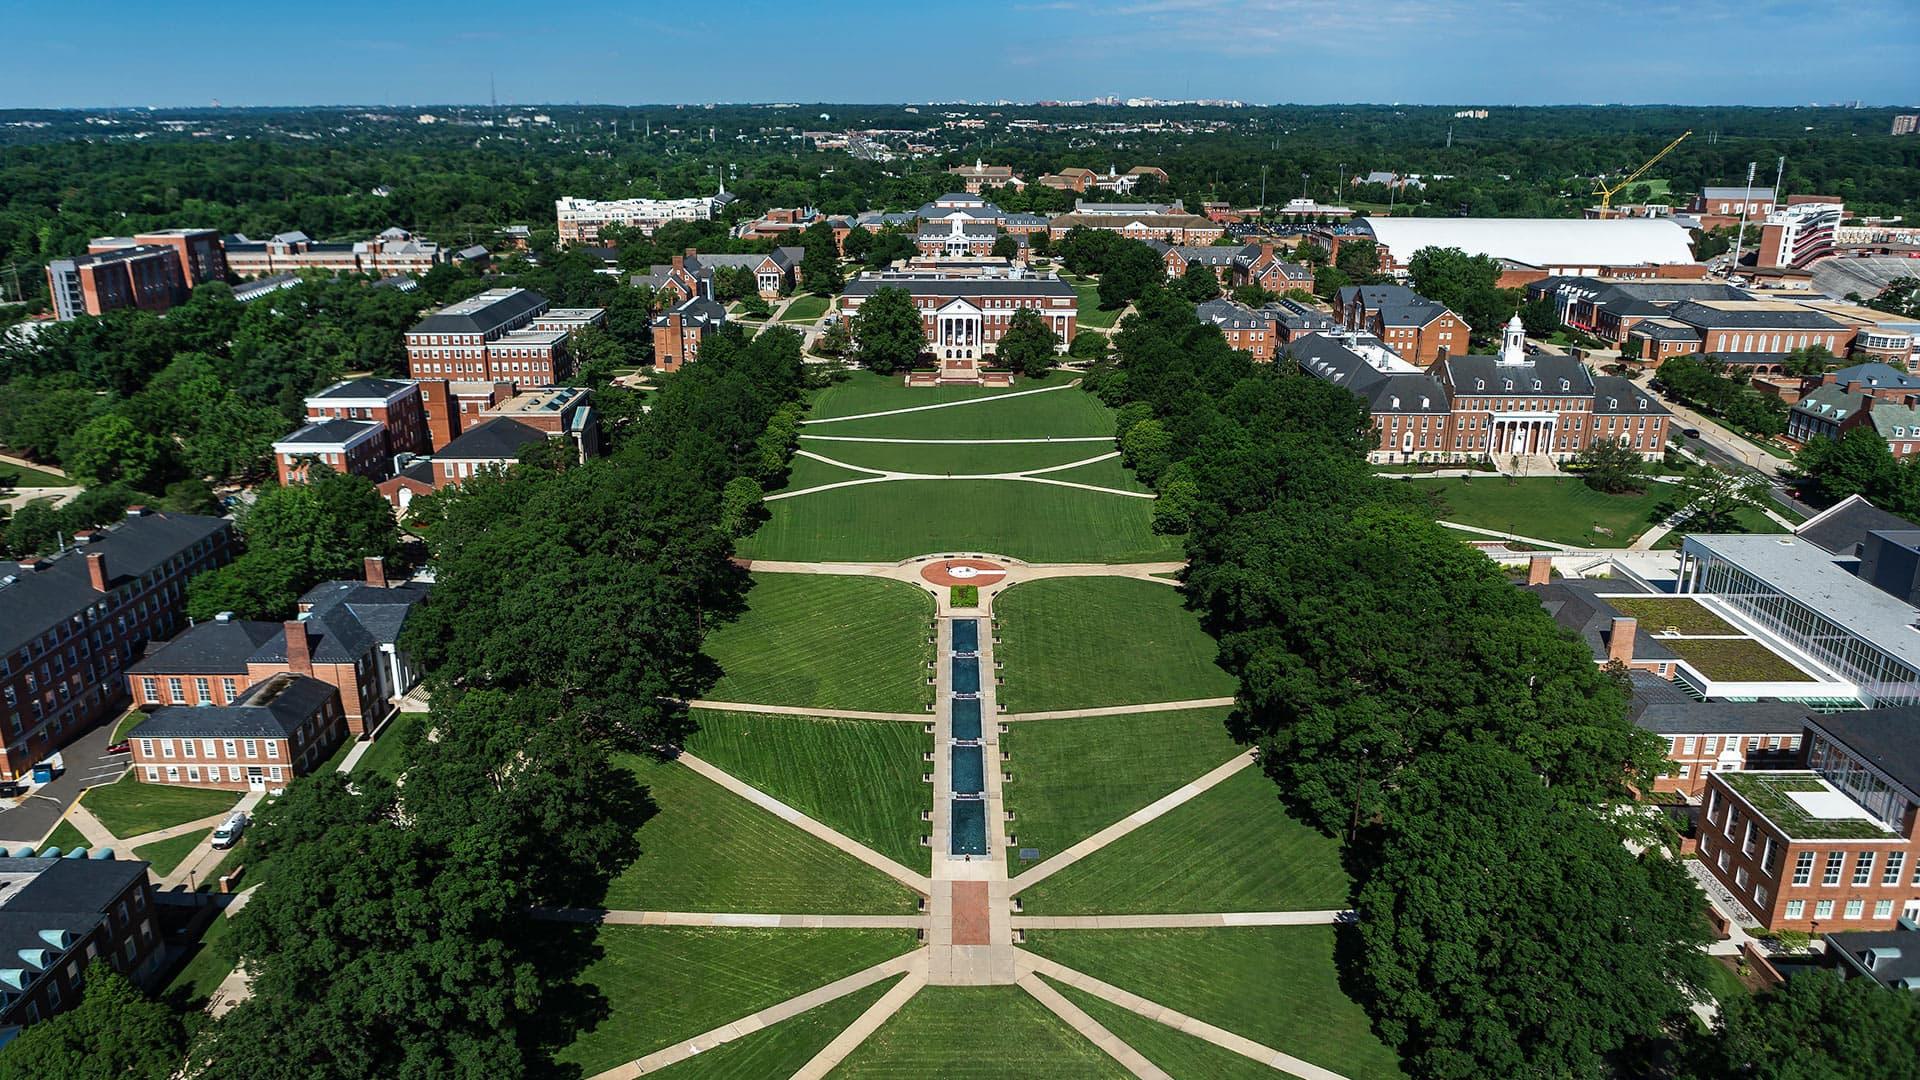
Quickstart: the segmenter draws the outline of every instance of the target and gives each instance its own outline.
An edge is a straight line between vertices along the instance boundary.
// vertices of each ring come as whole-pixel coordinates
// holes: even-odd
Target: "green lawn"
[[[0,488],[56,488],[77,486],[72,479],[39,469],[0,461]]]
[[[1040,580],[1012,587],[995,601],[999,640],[993,654],[1003,665],[1004,684],[997,698],[1011,713],[1232,696],[1236,680],[1214,663],[1218,645],[1201,627],[1177,588],[1130,578],[1090,577]]]
[[[817,391],[809,415],[815,418],[841,417],[955,401],[1001,396],[1018,391],[1070,383],[1078,374],[1056,371],[1038,379],[1024,379],[1012,388],[969,386],[909,387],[897,375],[881,375],[866,371],[854,371],[848,378]],[[833,432],[842,425],[818,425],[818,431]],[[946,410],[935,410],[921,415],[933,415]]]
[[[1396,1054],[1373,1035],[1366,1012],[1340,989],[1334,961],[1334,930],[1330,926],[1214,929],[1155,929],[1132,931],[1057,931],[1028,933],[1026,949],[1174,1009],[1357,1080],[1402,1076]]]
[[[1010,872],[1019,871],[1018,848],[1037,849],[1042,859],[1051,856],[1228,761],[1240,750],[1224,729],[1224,708],[1187,711],[1015,723],[1000,739],[1013,780],[1004,786],[1004,807],[1016,815],[1008,828],[1019,840],[1008,852]]]
[[[807,294],[794,298],[781,317],[781,322],[808,323],[816,321],[827,312],[831,302],[829,297]]]
[[[236,869],[244,867],[242,878],[235,885],[236,892],[259,884],[266,879],[269,862],[251,848],[249,840],[244,836],[234,847],[228,849],[216,863],[196,884],[197,892],[213,892],[218,890],[220,878]]]
[[[1813,678],[1759,642],[1749,638],[1662,638],[1661,642],[1707,678],[1714,681],[1755,682],[1812,682]]]
[[[1274,1080],[1275,1071],[1261,1063],[1063,984],[1044,979],[1057,991],[1124,1042],[1177,1080]]]
[[[671,1080],[735,1080],[742,1077],[788,1077],[799,1070],[899,980],[889,979],[822,1005],[731,1042],[712,1049],[653,1074]]]
[[[1097,486],[1145,494],[1152,494],[1152,489],[1138,479],[1134,472],[1123,465],[1117,456],[1099,461],[1045,474],[1047,479]]]
[[[370,745],[355,766],[354,775],[378,775],[397,780],[404,767],[403,755],[406,739],[411,732],[426,724],[427,714],[407,713],[396,716]],[[350,747],[352,740],[347,740],[343,745]]]
[[[882,408],[914,410],[886,415],[803,425],[802,434],[879,438],[956,439],[1042,438],[1048,436],[1112,436],[1115,430],[1112,414],[1096,397],[1082,389],[1051,382],[1060,388],[1027,394],[1036,387],[1020,385],[1009,391],[965,397],[967,403],[938,408],[914,408],[939,403],[939,398],[895,400]]]
[[[1757,509],[1744,507],[1734,510],[1734,519],[1737,529],[1722,531],[1734,531],[1761,534],[1781,533],[1785,531],[1782,526]],[[1684,522],[1680,527],[1666,534],[1655,544],[1656,548],[1672,550],[1679,548],[1686,534],[1691,531],[1697,531]]]
[[[1654,508],[1670,497],[1665,485],[1649,484],[1647,492],[1612,495],[1596,492],[1575,478],[1524,478],[1511,482],[1503,478],[1491,477],[1468,480],[1457,478],[1408,481],[1442,496],[1445,503],[1438,515],[1441,519],[1575,546],[1624,547],[1651,525]]]
[[[1626,615],[1637,618],[1641,629],[1656,632],[1672,627],[1682,634],[1702,635],[1739,634],[1738,630],[1696,600],[1680,597],[1625,597],[1611,596],[1605,598],[1607,603]]]
[[[132,850],[133,857],[152,863],[152,872],[155,877],[163,877],[175,871],[184,860],[210,833],[211,829],[187,833],[173,838],[144,845]]]
[[[174,976],[162,996],[179,1004],[183,1010],[200,1008],[238,964],[238,954],[232,942],[232,922],[224,916],[216,916],[193,949],[190,957]]]
[[[602,903],[616,909],[782,913],[911,913],[918,909],[916,894],[871,868],[677,764],[629,756],[621,759],[648,788],[659,811],[638,830],[642,854],[611,881]]]
[[[930,870],[930,850],[920,842],[928,827],[919,816],[933,804],[932,789],[920,779],[929,767],[922,758],[934,745],[920,724],[891,721],[864,721],[699,711],[700,730],[687,742],[688,750],[739,779],[909,867],[925,873]]]
[[[947,1080],[1023,1080],[1042,1075],[1049,1080],[1119,1080],[1131,1074],[1017,986],[930,986],[923,988],[830,1074],[833,1080],[895,1080],[908,1077]]]
[[[1101,308],[1099,299],[1097,283],[1076,283],[1074,287],[1077,295],[1077,318],[1079,326],[1100,329],[1114,327],[1122,309],[1106,310]]]
[[[147,713],[137,708],[130,708],[127,712],[116,724],[112,738],[115,742],[125,740],[134,727],[145,721],[148,717]]]
[[[1067,443],[997,444],[865,443],[828,441],[803,436],[798,448],[851,466],[941,476],[1013,472],[1060,466],[1114,452],[1112,441]]]
[[[915,585],[882,579],[828,575],[758,573],[747,597],[747,610],[737,621],[714,628],[704,648],[725,673],[707,697],[713,700],[857,710],[920,712],[932,701],[932,688],[927,685],[933,599]]]
[[[1274,783],[1255,767],[1242,770],[1216,787],[1020,893],[1026,913],[1052,915],[1338,909],[1347,905],[1350,885],[1340,861],[1337,842],[1292,819],[1280,805]]]
[[[767,504],[771,517],[756,533],[737,544],[738,554],[749,559],[893,561],[937,551],[984,551],[1039,562],[1167,561],[1183,557],[1180,539],[1151,532],[1152,501],[1099,492],[1014,481],[897,481],[821,492]]]
[[[63,819],[39,845],[40,850],[49,846],[58,847],[63,852],[71,850],[76,847],[86,847],[90,846],[85,836],[76,826]]]
[[[576,980],[604,996],[611,1014],[557,1055],[561,1062],[578,1066],[587,1077],[705,1032],[816,987],[830,983],[915,947],[912,932],[892,930],[759,930],[610,926],[570,930],[571,934],[592,935],[601,953]]]
[[[111,832],[123,839],[230,811],[241,797],[232,792],[142,783],[130,772],[116,783],[87,789],[81,801]]]

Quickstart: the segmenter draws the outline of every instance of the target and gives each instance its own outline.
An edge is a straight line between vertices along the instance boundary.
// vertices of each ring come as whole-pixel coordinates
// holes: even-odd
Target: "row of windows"
[[[236,752],[236,742],[247,759],[258,759],[263,742],[267,760],[280,758],[280,739],[217,739],[208,738],[162,739],[141,738],[139,742],[142,759],[152,759],[155,755],[156,744],[161,758],[172,758],[176,756],[176,743],[180,757],[190,760],[200,755],[210,759],[216,756],[216,746],[225,758],[240,757]]]
[[[227,782],[236,782],[267,779],[279,781],[284,780],[284,770],[282,766],[263,767],[230,765],[224,768]],[[222,765],[209,765],[204,767],[205,781],[210,782],[221,782]],[[183,766],[164,766],[165,781],[177,783],[182,779]],[[200,766],[184,766],[184,776],[190,782],[201,782],[203,770]],[[146,782],[160,782],[161,767],[146,766],[144,772]]]
[[[26,667],[45,652],[55,649],[63,642],[85,633],[88,626],[107,617],[114,603],[125,603],[137,594],[169,580],[213,550],[215,539],[209,538],[197,542],[130,583],[119,588],[101,600],[51,625],[43,634],[29,642],[11,656],[0,659],[0,678],[5,678]],[[149,611],[144,598],[133,613],[143,618]],[[175,583],[170,597],[177,599],[179,586]],[[125,630],[123,618],[120,629]]]

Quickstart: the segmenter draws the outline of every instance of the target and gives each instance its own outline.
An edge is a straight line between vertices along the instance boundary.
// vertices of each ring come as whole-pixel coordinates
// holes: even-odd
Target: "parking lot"
[[[86,788],[117,781],[129,769],[129,754],[106,755],[105,750],[116,724],[108,721],[63,748],[64,770],[51,783],[35,786],[24,798],[0,800],[0,846],[37,845],[54,828],[71,804]]]

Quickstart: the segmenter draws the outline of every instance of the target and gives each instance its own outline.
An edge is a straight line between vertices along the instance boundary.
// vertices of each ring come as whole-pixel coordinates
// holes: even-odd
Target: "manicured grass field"
[[[1182,593],[1167,585],[1120,577],[1052,578],[1015,586],[1000,596],[993,605],[1000,639],[994,650],[1005,681],[998,698],[1011,713],[1196,699],[1233,695],[1236,681],[1214,663],[1217,645],[1183,604]]]
[[[1043,979],[1093,1019],[1177,1080],[1272,1080],[1277,1074],[1265,1065],[1071,987]]]
[[[1230,760],[1241,748],[1228,736],[1223,723],[1225,708],[1016,723],[1000,739],[1013,780],[1004,786],[1004,807],[1016,815],[1007,828],[1019,838],[1008,853],[1010,873],[1022,868],[1017,849],[1037,849],[1042,859],[1051,856]]]
[[[833,1080],[896,1080],[909,1077],[948,1080],[1027,1080],[1036,1076],[1054,1080],[1102,1080],[1128,1077],[1129,1073],[1092,1043],[1080,1036],[1031,996],[1014,986],[925,986],[832,1072]]]
[[[798,448],[851,466],[941,476],[1014,472],[1058,466],[1114,453],[1112,441],[1060,443],[1004,444],[860,443],[830,441],[803,436]]]
[[[1102,329],[1114,326],[1123,309],[1107,310],[1101,308],[1098,293],[1098,285],[1094,283],[1078,282],[1073,285],[1077,294],[1077,317],[1079,326]]]
[[[1739,528],[1725,531],[1735,531],[1759,534],[1781,533],[1787,530],[1757,509],[1742,507],[1734,512],[1734,520]],[[1696,531],[1684,523],[1680,527],[1663,536],[1654,546],[1659,549],[1674,550],[1680,547],[1688,531]]]
[[[157,877],[162,877],[175,871],[184,860],[212,830],[208,829],[189,833],[133,849],[132,856],[152,863],[152,873]]]
[[[758,930],[610,926],[569,932],[592,935],[602,954],[577,978],[580,985],[599,991],[612,1012],[558,1055],[560,1061],[579,1066],[586,1077],[682,1041],[905,952],[916,945],[912,932],[891,930]]]
[[[398,778],[405,767],[404,757],[406,737],[426,723],[426,714],[410,713],[396,716],[378,736],[356,764],[354,775],[378,775],[393,779]]]
[[[830,298],[822,296],[808,294],[794,298],[780,318],[782,322],[799,323],[810,323],[817,320],[826,313],[830,305]]]
[[[640,856],[611,881],[602,903],[616,909],[781,913],[911,913],[917,909],[917,897],[905,887],[678,764],[630,756],[621,760],[648,788],[659,811],[639,829]]]
[[[1607,597],[1606,602],[1623,613],[1638,619],[1640,629],[1657,632],[1673,626],[1681,634],[1703,635],[1735,634],[1739,631],[1705,606],[1692,599],[1673,597]]]
[[[1056,915],[1283,910],[1332,910],[1347,906],[1350,884],[1340,862],[1337,842],[1292,819],[1280,805],[1274,783],[1255,767],[1243,770],[1212,789],[1020,893],[1026,913]]]
[[[1151,501],[1051,485],[1001,481],[898,481],[832,490],[769,503],[770,518],[756,533],[736,544],[738,554],[751,559],[893,561],[936,551],[984,551],[1040,562],[1156,561],[1181,558],[1180,538],[1155,535],[1150,528]]]
[[[174,976],[161,996],[180,1005],[183,1011],[196,1010],[205,1004],[224,978],[233,971],[238,961],[238,953],[232,942],[232,922],[224,916],[216,916],[193,949],[190,957]]]
[[[1419,490],[1437,492],[1445,502],[1438,515],[1443,520],[1507,532],[1573,546],[1626,547],[1652,524],[1654,509],[1671,496],[1665,485],[1649,484],[1647,492],[1613,495],[1599,493],[1573,478],[1523,478],[1513,482],[1491,476],[1468,481],[1457,478],[1410,480]],[[1595,524],[1612,532],[1595,531]]]
[[[0,461],[0,488],[54,488],[75,486],[75,480],[39,469]]]
[[[873,477],[872,473],[865,473],[822,462],[815,459],[796,455],[789,461],[787,481],[783,491],[799,491],[828,484]]]
[[[1757,641],[1749,638],[1662,638],[1661,642],[1710,680],[1745,682],[1811,682],[1812,677]]]
[[[1334,930],[1330,926],[1211,929],[1156,929],[1132,931],[1057,931],[1028,933],[1026,949],[1171,1008],[1357,1080],[1402,1076],[1396,1054],[1373,1035],[1366,1012],[1340,989],[1334,961]]]
[[[919,816],[933,805],[932,789],[920,779],[929,768],[922,758],[934,745],[921,724],[892,721],[864,721],[699,711],[700,730],[687,742],[687,750],[739,779],[909,867],[926,873],[930,868],[930,850],[919,841],[929,829]]]
[[[706,640],[706,651],[725,672],[708,696],[712,700],[858,710],[920,712],[932,699],[932,689],[925,684],[932,647],[928,642],[934,607],[931,597],[914,585],[881,579],[827,575],[759,573],[747,597],[747,610],[738,620],[715,628]],[[832,492],[791,501],[831,497]]]
[[[87,789],[81,801],[116,836],[126,838],[212,816],[232,809],[239,802],[240,795],[230,792],[141,783],[131,772],[115,783]]]
[[[736,1080],[743,1077],[791,1077],[899,980],[889,979],[822,1005],[754,1033],[712,1049],[653,1074],[671,1080]]]
[[[854,371],[847,379],[817,391],[809,416],[816,418],[841,417],[955,401],[1001,396],[1018,391],[1065,384],[1080,376],[1075,373],[1055,371],[1039,379],[1020,379],[1012,388],[965,386],[907,387],[900,375],[885,376],[866,371]],[[824,425],[819,430],[828,431],[840,425]]]
[[[1142,493],[1151,493],[1152,489],[1138,479],[1134,472],[1123,465],[1118,456],[1093,463],[1044,474],[1048,479]]]
[[[988,395],[976,395],[964,404],[802,426],[802,434],[902,438],[1038,438],[1048,436],[1113,436],[1114,424],[1111,412],[1091,394],[1077,387],[1055,384],[1060,388],[1020,394],[1023,387]],[[936,403],[932,400],[916,402],[910,399],[886,407],[900,409]]]
[[[63,852],[71,850],[76,847],[86,847],[90,845],[85,836],[78,828],[66,820],[62,820],[40,844],[38,849],[43,849],[49,846],[58,847]]]

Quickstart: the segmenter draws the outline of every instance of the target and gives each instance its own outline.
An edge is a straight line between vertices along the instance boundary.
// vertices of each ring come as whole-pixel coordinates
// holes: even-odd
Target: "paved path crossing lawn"
[[[865,371],[854,371],[845,379],[821,390],[815,395],[809,417],[813,419],[832,419],[991,397],[1000,397],[1024,391],[1066,386],[1079,376],[1074,372],[1056,371],[1041,379],[1022,379],[1012,388],[965,386],[907,387],[900,376],[884,376]],[[825,425],[817,429],[825,434],[839,425]]]
[[[1059,915],[1218,911],[1322,910],[1346,907],[1351,883],[1340,864],[1337,843],[1291,818],[1280,804],[1274,784],[1257,767],[1245,769],[1187,803],[1019,893],[1025,913]]]
[[[599,954],[577,980],[606,999],[607,1016],[579,1034],[559,1057],[562,1062],[576,1064],[588,1076],[707,1031],[910,950],[916,944],[912,932],[887,930],[733,930],[611,926],[551,931],[577,947],[586,936]]]
[[[686,747],[704,760],[827,825],[924,874],[930,867],[930,849],[920,844],[927,827],[920,819],[932,796],[921,775],[931,768],[923,759],[934,743],[921,725],[897,721],[828,719],[707,711],[696,714],[701,727]]]
[[[1044,931],[1028,933],[1026,949],[1189,1015],[1358,1080],[1384,1080],[1402,1075],[1395,1054],[1375,1037],[1364,1009],[1342,991],[1334,963],[1335,928],[1314,926],[1190,930]]]
[[[671,1080],[738,1080],[750,1077],[786,1078],[794,1074],[898,981],[897,976],[827,1003],[738,1040],[717,1047],[649,1075]]]
[[[833,1080],[896,1080],[937,1077],[941,1080],[1026,1080],[1040,1076],[1052,1080],[1121,1080],[1130,1074],[1092,1043],[1085,1040],[1023,991],[1013,986],[929,986],[920,991],[830,1074]]]
[[[1437,515],[1440,519],[1582,547],[1626,547],[1651,525],[1654,508],[1672,495],[1666,485],[1650,484],[1645,492],[1611,495],[1595,491],[1575,477],[1511,479],[1489,476],[1468,480],[1453,478],[1407,480],[1417,491],[1437,493],[1443,504]],[[1595,524],[1611,532],[1596,532]]]
[[[780,913],[906,914],[917,910],[915,894],[858,860],[785,823],[678,764],[626,757],[623,761],[647,785],[659,811],[639,829],[640,857],[613,879],[599,905],[616,909]]]
[[[1018,847],[1007,852],[1011,873],[1023,867],[1017,849],[1035,849],[1044,860],[1215,768],[1241,751],[1224,729],[1225,708],[1188,711],[1025,722],[1010,725],[1000,744],[1009,757],[1005,767],[1015,778],[1004,786],[1005,807],[1016,815],[1008,830],[1018,836]]]
[[[1048,983],[1071,1002],[1177,1080],[1275,1080],[1276,1072],[1263,1064],[1184,1032],[1139,1015],[1086,992],[1061,984]]]
[[[941,408],[919,408],[930,401],[900,403],[891,408],[908,410],[877,415],[845,414],[845,418],[829,417],[817,412],[802,426],[800,434],[845,437],[898,437],[918,439],[980,439],[1103,436],[1111,438],[1115,432],[1113,414],[1090,393],[1064,385],[1031,393],[1032,388],[1023,387],[968,404]]]
[[[88,789],[81,802],[105,827],[119,837],[132,837],[218,814],[235,806],[241,798],[240,793],[143,783],[130,771],[115,783]]]
[[[884,711],[921,711],[933,698],[925,680],[933,649],[927,640],[935,606],[925,591],[904,582],[826,575],[760,573],[747,596],[747,610],[735,621],[716,628],[707,638],[706,651],[725,671],[720,681],[706,696],[713,700]]]
[[[1182,594],[1174,587],[1130,578],[1090,577],[1042,580],[1017,585],[996,599],[994,607],[1000,641],[995,654],[1004,664],[1000,699],[1011,713],[1229,696],[1237,689],[1234,679],[1215,664],[1217,645],[1183,604]]]
[[[211,829],[190,832],[135,848],[131,853],[134,858],[146,860],[152,863],[152,875],[157,878],[172,874],[180,864],[210,833]]]

